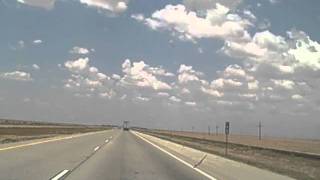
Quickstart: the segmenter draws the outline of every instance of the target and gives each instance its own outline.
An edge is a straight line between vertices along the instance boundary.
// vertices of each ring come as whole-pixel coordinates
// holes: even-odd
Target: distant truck
[[[129,131],[129,129],[128,125],[129,121],[124,121],[123,126],[123,131]]]

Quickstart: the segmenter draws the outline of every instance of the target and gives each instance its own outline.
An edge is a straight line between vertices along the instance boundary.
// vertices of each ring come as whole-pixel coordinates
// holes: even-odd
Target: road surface
[[[6,146],[0,146],[0,179],[11,180],[23,180],[27,179],[38,180],[43,180],[56,177],[66,172],[66,179],[89,180],[87,179],[104,180],[125,180],[144,179],[148,180],[181,179],[187,180],[190,179],[207,179],[202,175],[160,151],[138,137],[129,132],[124,132],[116,130],[110,131],[66,139],[8,149]],[[15,145],[6,145],[10,147]]]
[[[131,132],[116,130],[109,130],[101,132],[85,134],[79,136],[67,137],[60,137],[57,139],[46,139],[10,144],[0,145],[0,179],[11,180],[24,180],[28,179],[37,180],[43,180],[50,179],[57,180],[61,179],[74,180],[151,180],[199,180],[214,179],[214,177],[206,174],[199,169],[195,169],[184,161],[160,149],[156,145],[149,142],[145,139]],[[250,173],[247,173],[247,179],[250,179]],[[209,167],[209,170],[214,169]],[[223,168],[228,170],[228,167]]]

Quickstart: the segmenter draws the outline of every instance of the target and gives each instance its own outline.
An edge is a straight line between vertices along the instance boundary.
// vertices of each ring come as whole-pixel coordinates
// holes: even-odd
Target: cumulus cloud
[[[0,74],[0,77],[3,79],[11,80],[22,81],[32,81],[33,79],[31,78],[31,74],[26,72],[20,71],[14,71],[12,72],[8,72]]]
[[[293,81],[289,80],[276,80],[272,79],[271,81],[277,86],[282,87],[286,89],[293,89],[295,84]]]
[[[132,14],[131,17],[132,18],[140,22],[144,20],[144,15],[142,14]]]
[[[168,99],[174,102],[181,102],[181,99],[180,99],[175,96],[172,96]]]
[[[109,10],[109,11],[117,13],[125,11],[128,7],[127,6],[128,1],[126,0],[80,0],[80,3],[85,4],[91,7],[101,8],[102,9]]]
[[[188,66],[184,64],[180,65],[180,67],[178,71],[178,82],[181,84],[185,84],[191,81],[200,81],[200,78],[197,76],[201,76],[204,75],[200,72],[196,72],[198,71],[193,70],[192,66]]]
[[[230,9],[222,5],[217,3],[214,8],[206,11],[205,16],[198,16],[196,12],[187,10],[185,6],[180,4],[176,5],[166,5],[163,9],[155,11],[150,18],[144,18],[144,23],[149,27],[154,30],[166,30],[171,31],[173,35],[177,34],[178,38],[185,40],[193,40],[203,38],[210,38],[233,39],[249,39],[249,34],[246,29],[252,24],[248,20],[241,18],[239,15],[230,13]],[[139,20],[141,21],[142,16]]]
[[[288,32],[290,38],[294,39],[296,41],[295,42],[292,48],[288,50],[288,53],[294,56],[294,58],[298,61],[298,65],[305,67],[308,67],[314,70],[319,70],[320,68],[320,45],[318,42],[311,40],[309,36],[308,36],[303,32],[289,31],[291,32]]]
[[[32,42],[35,44],[39,44],[43,43],[43,41],[39,39],[35,40]]]
[[[72,72],[80,72],[84,70],[89,67],[88,66],[89,58],[85,57],[87,58],[80,58],[76,60],[72,61],[69,61],[65,62],[65,67],[69,69]]]
[[[49,10],[53,8],[55,4],[55,0],[17,0],[17,2],[28,5],[36,7],[43,8]]]
[[[122,83],[126,85],[132,85],[140,87],[149,87],[155,90],[167,90],[171,89],[171,86],[165,82],[161,81],[156,77],[159,76],[171,75],[171,74],[160,68],[153,68],[146,64],[143,61],[131,63],[130,59],[126,59],[124,63],[122,65],[122,70],[125,75],[124,76],[121,80]]]
[[[258,61],[258,56],[253,57],[248,55],[242,65],[234,64],[227,66],[224,70],[216,72],[215,79],[208,78],[203,72],[195,70],[192,66],[181,64],[176,73],[172,73],[159,66],[154,67],[147,64],[143,61],[133,61],[126,59],[122,65],[122,74],[113,74],[110,76],[100,72],[97,67],[90,66],[88,57],[65,62],[65,68],[71,73],[71,77],[65,83],[65,88],[70,90],[79,89],[83,91],[75,91],[79,94],[83,92],[81,97],[91,97],[96,96],[108,99],[116,98],[122,101],[157,104],[163,106],[168,105],[176,108],[186,106],[198,111],[222,111],[231,113],[253,111],[269,111],[285,113],[292,113],[289,108],[299,109],[309,107],[316,103],[320,88],[317,82],[315,73],[313,69],[298,68],[289,75],[283,72],[276,66],[272,64],[278,61],[270,60],[264,60],[262,55]],[[269,33],[261,33],[266,35],[267,38],[258,37],[254,42],[266,49],[266,55],[280,51],[287,51],[296,43],[290,43],[279,37],[270,35]],[[279,63],[284,70],[292,64]],[[309,70],[313,71],[313,78],[310,78]]]
[[[32,65],[32,66],[35,70],[39,70],[40,69],[39,65],[35,64]]]
[[[85,55],[90,53],[90,50],[86,48],[76,46],[74,47],[70,50],[71,55],[72,54],[78,54]]]
[[[262,32],[257,32],[250,41],[226,41],[225,46],[221,49],[228,55],[234,57],[250,58],[250,59],[259,61],[260,60],[264,57],[265,57],[272,54],[285,51],[288,47],[287,43],[283,37],[274,35],[274,34],[267,30]]]
[[[64,87],[74,92],[81,97],[85,95],[88,97],[97,96],[105,98],[110,98],[116,95],[111,86],[109,86],[113,83],[110,77],[105,74],[100,72],[99,69],[93,66],[90,66],[89,62],[89,58],[81,58],[74,60],[72,60],[65,62],[64,66],[71,74],[70,78],[65,81]]]
[[[320,49],[319,43],[313,40],[307,34],[295,30],[289,31],[287,37],[277,35],[266,29],[270,26],[269,20],[263,20],[264,28],[254,15],[250,10],[237,11],[241,15],[232,13],[229,6],[217,3],[210,7],[201,7],[200,5],[210,1],[193,1],[191,0],[184,5],[168,5],[161,9],[154,12],[150,17],[139,16],[137,15],[132,17],[138,21],[142,22],[153,30],[160,31],[165,30],[182,40],[190,40],[194,42],[198,39],[206,38],[207,39],[217,38],[225,41],[224,45],[219,52],[221,52],[233,58],[240,59],[243,66],[235,65],[230,65],[223,71],[218,73],[218,78],[212,80],[210,83],[204,79],[203,74],[196,72],[191,66],[181,65],[177,73],[177,82],[173,82],[173,90],[180,99],[184,93],[183,100],[190,102],[205,102],[203,94],[209,95],[209,97],[213,99],[210,106],[219,105],[226,105],[235,107],[245,105],[240,108],[246,107],[250,110],[257,108],[266,108],[268,102],[275,102],[280,103],[272,106],[283,110],[280,106],[293,107],[296,105],[288,103],[300,98],[299,94],[311,94],[308,98],[304,97],[303,106],[309,106],[312,100],[311,95],[314,99],[319,94],[315,92],[319,87],[315,78],[319,69]],[[250,36],[249,30],[256,21],[258,25],[258,29],[263,29]]]
[[[184,103],[188,106],[196,106],[198,104],[195,102],[190,102],[188,101]]]

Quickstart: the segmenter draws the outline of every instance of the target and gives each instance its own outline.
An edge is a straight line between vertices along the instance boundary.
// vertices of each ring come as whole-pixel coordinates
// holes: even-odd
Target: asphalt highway
[[[140,133],[113,129],[105,131],[83,134],[68,136],[63,136],[47,139],[41,139],[16,143],[4,144],[0,145],[0,180],[59,180],[63,179],[72,180],[205,180],[209,179],[213,180],[220,179],[234,180],[241,179],[270,179],[289,180],[289,177],[279,175],[268,171],[213,155],[209,154],[204,156],[202,152]]]
[[[37,140],[34,144],[27,142],[25,144],[0,146],[0,179],[11,180],[24,180],[28,179],[37,180],[53,179],[100,180],[133,180],[137,179],[169,180],[173,179],[194,180],[209,179],[204,176],[164,153],[130,132],[117,130],[108,131],[77,137],[62,139],[41,143],[36,143],[46,140]]]

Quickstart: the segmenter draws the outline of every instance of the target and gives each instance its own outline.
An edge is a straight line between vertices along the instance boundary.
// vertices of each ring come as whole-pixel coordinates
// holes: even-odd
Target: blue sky
[[[189,129],[194,126],[199,130],[205,130],[208,126],[223,125],[224,121],[231,121],[236,133],[255,133],[256,124],[260,121],[266,126],[266,135],[319,138],[320,123],[317,119],[320,112],[320,73],[320,22],[320,1],[278,0],[263,1],[247,0],[191,0],[175,1],[125,0],[0,0],[0,116],[4,118],[85,123],[108,123],[119,124],[124,120],[130,120],[132,124],[154,128]]]

